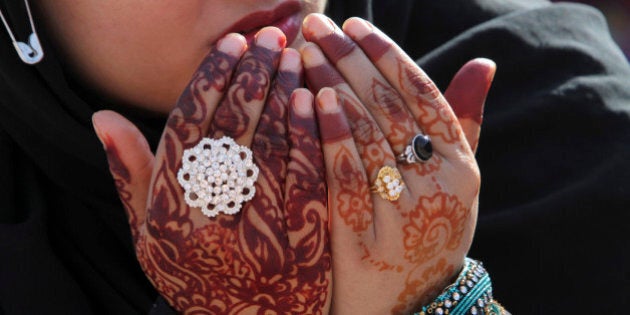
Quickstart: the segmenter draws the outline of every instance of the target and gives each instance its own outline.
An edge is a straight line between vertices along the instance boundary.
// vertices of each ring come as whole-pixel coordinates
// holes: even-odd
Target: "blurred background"
[[[613,37],[624,52],[627,58],[630,60],[630,0],[573,0],[569,2],[578,2],[587,4],[595,7],[602,11],[606,16]]]

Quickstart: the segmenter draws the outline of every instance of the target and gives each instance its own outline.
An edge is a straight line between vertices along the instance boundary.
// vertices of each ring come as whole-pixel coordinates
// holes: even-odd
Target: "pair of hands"
[[[105,111],[94,114],[94,126],[106,150],[111,171],[130,220],[138,261],[158,291],[179,311],[190,313],[298,313],[309,314],[342,313],[406,313],[420,305],[449,283],[460,268],[472,240],[477,211],[479,175],[473,152],[479,137],[481,109],[495,70],[492,62],[475,60],[462,67],[443,96],[431,81],[403,51],[372,25],[356,17],[347,21],[342,30],[323,15],[311,15],[304,21],[303,32],[309,42],[300,52],[285,47],[284,35],[275,28],[263,28],[249,47],[240,35],[230,34],[220,40],[206,58],[171,113],[156,154],[152,154],[143,136],[130,122],[114,112]],[[224,135],[232,137],[238,144],[250,147],[260,171],[255,198],[244,204],[240,214],[209,219],[185,203],[183,191],[176,180],[183,151],[197,144],[204,137],[217,138]],[[369,190],[381,166],[396,166],[395,157],[415,134],[421,131],[433,138],[434,156],[427,164],[397,165],[407,186],[398,201],[389,202]]]

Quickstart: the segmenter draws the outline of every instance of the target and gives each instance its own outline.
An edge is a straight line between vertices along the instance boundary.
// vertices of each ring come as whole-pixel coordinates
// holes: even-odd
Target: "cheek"
[[[116,61],[111,78],[119,83],[118,89],[125,94],[133,104],[162,112],[169,111],[187,84],[195,70],[204,57],[210,50],[208,42],[219,34],[199,31],[198,21],[194,18],[198,14],[192,10],[179,8],[176,15],[164,15],[162,10],[154,14],[146,14],[141,18],[137,18],[133,24],[115,28],[116,33],[110,33],[110,42],[115,43],[106,49]]]
[[[74,65],[76,71],[99,90],[114,98],[130,105],[164,113],[170,111],[199,64],[210,50],[210,43],[215,42],[219,34],[215,30],[221,28],[201,16],[201,2],[206,6],[215,2],[162,0],[138,2],[134,5],[125,2],[114,9],[111,3],[103,2],[99,5],[79,5],[74,9],[67,7],[68,13],[63,13],[60,17],[62,25],[58,26],[63,48],[67,54],[70,63]],[[70,19],[73,15],[81,18]]]

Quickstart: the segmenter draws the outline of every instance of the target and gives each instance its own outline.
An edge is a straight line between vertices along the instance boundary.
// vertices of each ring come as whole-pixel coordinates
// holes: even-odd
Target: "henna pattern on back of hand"
[[[324,167],[314,159],[304,159],[300,161],[306,167],[288,170],[288,160],[290,146],[287,140],[287,106],[291,92],[301,84],[301,74],[279,73],[268,97],[252,147],[254,158],[260,169],[256,197],[246,204],[239,214],[208,219],[186,205],[175,175],[180,165],[177,154],[196,144],[204,135],[200,126],[209,113],[203,97],[204,89],[225,89],[227,82],[226,69],[236,66],[237,60],[230,59],[228,55],[214,54],[215,59],[209,60],[197,74],[168,123],[163,139],[165,152],[164,159],[159,161],[152,185],[152,196],[146,224],[136,244],[137,256],[146,274],[161,294],[177,309],[189,313],[220,314],[254,313],[261,314],[323,314],[329,300],[331,264],[328,243],[325,182],[322,174],[313,174],[310,170]],[[222,120],[211,132],[227,130],[232,135],[239,135],[246,131],[242,128],[249,118],[243,108],[251,100],[264,100],[267,96],[265,86],[271,82],[278,56],[258,47],[240,63],[240,69],[226,95],[228,106],[220,106],[214,119]],[[321,156],[321,148],[317,142],[305,137],[294,141],[304,141],[301,146],[309,156]],[[285,186],[289,173],[295,182],[290,186]],[[304,123],[304,128],[315,128]],[[290,200],[285,200],[285,194],[289,194]]]

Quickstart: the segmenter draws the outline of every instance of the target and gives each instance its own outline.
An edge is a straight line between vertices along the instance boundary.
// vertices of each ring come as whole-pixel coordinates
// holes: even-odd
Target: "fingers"
[[[483,107],[496,70],[496,64],[491,60],[483,58],[477,58],[466,63],[458,72],[454,77],[444,94],[445,97],[453,109],[462,127],[464,133],[472,151],[475,152],[478,144],[483,114]]]
[[[257,127],[252,145],[253,154],[260,171],[256,184],[256,191],[259,196],[265,196],[264,200],[265,204],[259,204],[259,198],[250,202],[248,206],[251,211],[258,212],[261,216],[254,217],[255,223],[261,226],[265,225],[269,226],[273,234],[286,239],[285,211],[283,207],[289,150],[288,135],[288,107],[291,92],[302,85],[302,69],[299,53],[293,49],[285,49],[282,53],[278,70]]]
[[[399,94],[387,81],[376,68],[373,63],[357,45],[327,17],[313,14],[308,16],[303,23],[306,34],[306,38],[320,46],[327,56],[343,76],[345,80],[353,89],[361,102],[369,111],[386,137],[390,145],[395,152],[402,152],[409,140],[420,131]]]
[[[285,205],[287,229],[288,236],[291,247],[300,250],[306,261],[319,260],[324,253],[328,252],[328,211],[326,206],[327,198],[324,162],[313,106],[313,96],[307,89],[299,89],[294,91],[290,102],[289,129],[289,136],[291,148],[285,191]]]
[[[361,153],[361,160],[368,175],[368,178],[374,178],[383,165],[391,165],[395,164],[394,156],[390,146],[387,142],[378,124],[363,105],[351,87],[346,83],[344,79],[328,61],[319,48],[313,44],[306,44],[302,50],[302,56],[306,74],[307,81],[312,89],[319,90],[325,87],[333,87],[337,94],[342,105],[343,110],[348,119],[354,142],[358,152]]]
[[[290,104],[289,127],[289,138],[291,149],[285,193],[285,201],[287,232],[290,245],[301,258],[297,263],[302,270],[301,275],[304,279],[309,279],[309,286],[314,286],[323,281],[328,284],[327,291],[332,292],[331,270],[332,266],[329,235],[329,217],[327,203],[326,179],[323,154],[313,107],[313,96],[307,89],[297,89],[292,95]],[[323,270],[326,274],[326,279],[320,276]],[[331,298],[325,302],[329,305]]]
[[[385,35],[369,23],[359,18],[351,18],[344,24],[343,29],[357,44],[372,61],[380,73],[386,78],[389,83],[399,94],[422,130],[432,138],[434,150],[449,158],[458,159],[464,154],[469,154],[470,150],[464,141],[461,129],[457,120],[447,101],[432,81],[415,63],[406,53]]]
[[[230,34],[220,40],[196,73],[189,87],[184,93],[170,116],[157,153],[158,161],[151,190],[152,199],[150,203],[154,211],[150,211],[150,217],[167,222],[176,218],[192,218],[194,222],[203,223],[205,218],[199,211],[192,211],[187,207],[178,205],[186,204],[182,197],[182,191],[177,182],[176,174],[181,166],[181,158],[183,151],[197,144],[204,137],[209,136],[215,138],[225,135],[232,137],[240,144],[250,146],[252,141],[254,132],[270,87],[271,79],[275,73],[285,41],[284,35],[277,28],[265,28],[258,33],[254,45],[244,55],[247,45],[243,36],[236,34]]]
[[[300,55],[296,50],[288,48],[283,51],[277,73],[267,99],[254,136],[254,142],[252,145],[252,150],[255,158],[259,161],[264,161],[260,166],[262,174],[268,173],[269,177],[279,184],[284,184],[284,180],[286,173],[286,165],[289,149],[287,138],[288,131],[287,124],[289,98],[294,90],[302,86],[302,67]]]
[[[282,51],[286,43],[285,35],[279,29],[272,27],[267,27],[258,32],[251,47],[244,55],[235,72],[233,81],[223,100],[216,111],[210,127],[209,134],[211,138],[219,138],[223,136],[228,136],[234,139],[239,145],[250,146],[274,76],[276,72]]]
[[[329,209],[333,209],[330,214],[331,226],[331,244],[333,253],[342,252],[350,257],[360,257],[360,249],[356,244],[367,244],[374,239],[372,203],[370,197],[369,186],[359,153],[354,145],[351,131],[336,94],[333,89],[325,88],[319,92],[316,100],[317,116],[320,128],[320,132],[326,168],[326,175],[329,192]]]
[[[106,151],[111,173],[115,181],[117,190],[128,216],[134,239],[137,239],[138,229],[145,219],[146,213],[145,209],[149,185],[155,160],[146,140],[139,130],[129,121],[117,113],[110,111],[98,111],[92,117],[94,128]]]
[[[156,156],[163,161],[170,171],[174,172],[178,169],[183,151],[197,144],[207,133],[211,119],[230,82],[235,67],[247,47],[244,36],[236,34],[230,34],[220,40],[200,66],[188,86],[178,101],[175,108],[170,114],[165,131],[162,137]]]

